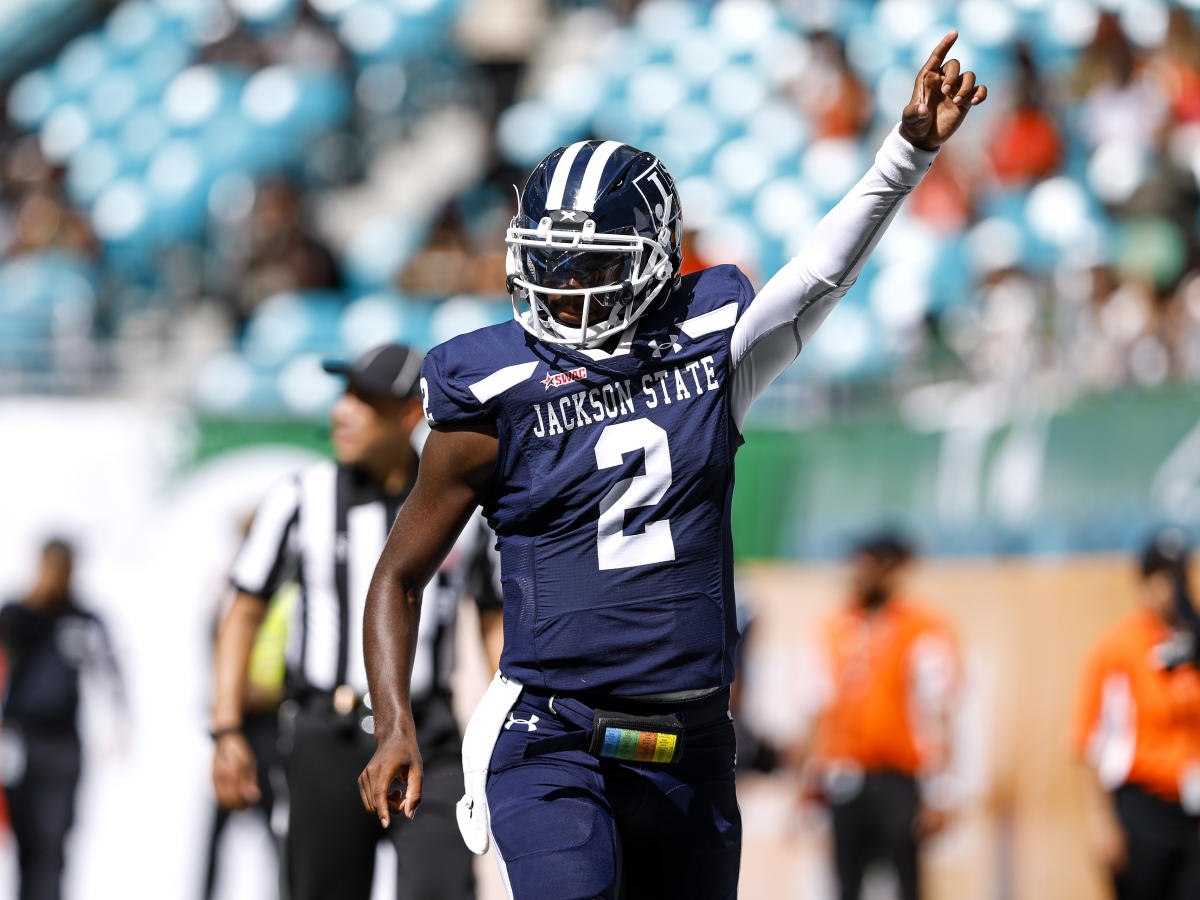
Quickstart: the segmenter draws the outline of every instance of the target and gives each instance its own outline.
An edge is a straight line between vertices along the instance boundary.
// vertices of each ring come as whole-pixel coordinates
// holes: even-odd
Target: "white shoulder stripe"
[[[562,208],[564,193],[570,173],[576,158],[581,149],[586,146],[586,142],[577,142],[567,148],[559,159],[552,177],[545,207],[549,210]]]
[[[612,155],[619,147],[624,146],[622,142],[614,141],[606,141],[594,151],[588,163],[577,195],[575,199],[574,208],[587,211],[594,211],[595,202],[600,180],[607,162]]]
[[[684,321],[679,324],[680,329],[686,334],[693,339],[712,333],[730,328],[735,325],[737,317],[737,302],[733,301],[719,308]]]
[[[470,385],[470,389],[480,403],[484,403],[497,396],[512,387],[526,380],[531,376],[538,365],[537,360],[505,367]]]

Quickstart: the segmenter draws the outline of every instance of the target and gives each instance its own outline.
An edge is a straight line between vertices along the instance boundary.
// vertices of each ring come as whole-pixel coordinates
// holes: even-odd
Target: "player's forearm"
[[[756,337],[781,324],[796,322],[801,343],[806,342],[830,308],[854,283],[870,255],[895,216],[903,200],[920,181],[937,153],[918,149],[893,129],[880,147],[872,167],[816,227],[798,254],[760,290],[735,332],[735,360],[739,354],[738,338],[750,345]]]
[[[870,170],[818,224],[800,252],[766,283],[735,327],[731,343],[733,366],[733,412],[739,427],[750,405],[793,361],[840,299],[846,295],[911,189],[920,181],[936,153],[915,148],[894,129],[883,143]]]
[[[879,148],[872,167],[833,209],[822,219],[793,262],[806,289],[820,291],[825,287],[846,288],[853,284],[869,256],[894,218],[902,202],[927,172],[937,152],[917,149],[893,128]]]
[[[240,591],[219,627],[214,652],[214,693],[212,723],[214,729],[237,728],[242,722],[243,699],[249,658],[255,638],[266,612],[266,605],[262,600]]]
[[[411,726],[410,682],[423,590],[450,550],[477,505],[479,485],[494,466],[497,449],[496,437],[465,428],[449,432],[433,431],[429,437],[413,491],[402,506],[369,587],[364,618],[364,653],[375,721],[376,738],[382,740]]]
[[[381,739],[412,727],[410,685],[424,582],[408,572],[394,570],[386,566],[387,556],[386,552],[372,579],[365,607],[363,636],[365,661],[377,737]]]

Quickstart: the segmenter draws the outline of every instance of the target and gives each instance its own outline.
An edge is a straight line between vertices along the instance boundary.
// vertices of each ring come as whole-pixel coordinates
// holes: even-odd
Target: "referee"
[[[415,822],[396,820],[386,832],[375,818],[363,815],[355,783],[375,748],[362,646],[362,616],[367,587],[393,521],[416,476],[418,459],[413,430],[424,429],[419,390],[420,353],[396,344],[371,349],[351,364],[326,363],[326,371],[347,376],[347,388],[332,410],[332,439],[336,461],[321,461],[276,484],[261,505],[231,573],[236,596],[220,628],[215,651],[214,747],[213,778],[219,803],[240,809],[260,798],[254,756],[242,731],[242,706],[249,653],[270,598],[284,580],[296,580],[301,590],[288,640],[285,714],[282,729],[284,771],[289,807],[284,878],[290,900],[366,900],[370,897],[377,841],[386,837],[395,843],[403,883],[421,900],[460,900],[474,895],[472,860],[458,834],[454,807],[461,793],[460,735],[451,708],[449,681],[457,604],[467,588],[468,561],[490,565],[486,540],[458,550],[424,593],[413,677],[417,739],[427,766],[421,817]],[[483,622],[499,625],[491,590],[472,591],[485,610]],[[487,588],[496,580],[476,579]]]

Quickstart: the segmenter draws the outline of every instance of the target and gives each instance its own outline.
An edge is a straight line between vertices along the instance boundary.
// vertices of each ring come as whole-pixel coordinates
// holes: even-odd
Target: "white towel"
[[[486,854],[489,845],[489,822],[486,795],[486,782],[493,749],[506,717],[522,691],[522,684],[497,672],[473,713],[464,733],[462,755],[465,792],[456,809],[458,827],[468,849],[478,855]]]

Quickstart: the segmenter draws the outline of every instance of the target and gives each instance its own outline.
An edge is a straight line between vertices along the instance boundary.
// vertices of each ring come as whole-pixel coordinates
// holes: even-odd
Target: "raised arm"
[[[410,681],[423,588],[436,571],[479,502],[496,464],[498,442],[494,431],[468,427],[433,431],[426,442],[414,489],[400,510],[370,584],[364,615],[364,653],[375,722],[376,752],[357,780],[364,808],[376,814],[384,828],[390,823],[390,808],[396,808],[411,820],[421,799],[422,766],[410,703]],[[402,801],[399,793],[388,793],[394,778],[405,784]]]
[[[739,429],[751,404],[780,373],[790,365],[838,301],[847,293],[902,202],[928,170],[939,147],[958,129],[970,108],[986,100],[987,88],[977,84],[974,72],[962,72],[959,60],[944,61],[958,34],[952,30],[942,39],[918,73],[910,102],[902,112],[900,124],[891,132],[877,154],[872,168],[821,221],[801,251],[764,286],[735,327],[732,340],[732,410]]]

